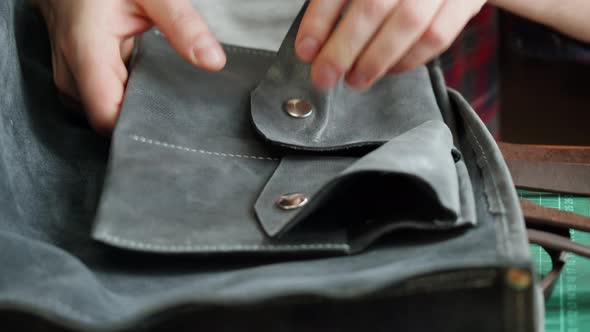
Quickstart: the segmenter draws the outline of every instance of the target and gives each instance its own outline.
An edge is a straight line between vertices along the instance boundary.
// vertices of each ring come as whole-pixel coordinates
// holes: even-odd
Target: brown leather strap
[[[540,245],[545,248],[550,249],[574,253],[585,257],[590,258],[590,246],[583,245],[579,243],[574,242],[562,236],[557,235],[552,233],[532,229],[528,229],[527,231],[529,239],[529,242]]]
[[[543,290],[545,300],[549,298],[557,280],[565,265],[567,257],[567,252],[574,253],[585,257],[590,258],[590,246],[586,246],[572,241],[568,238],[548,232],[531,229],[527,230],[530,243],[537,244],[544,248],[550,255],[552,263],[552,270],[542,279],[540,284]]]
[[[573,147],[551,146],[526,145],[503,143],[498,143],[508,166],[515,184],[518,187],[579,194],[584,195],[590,195],[590,147]]]
[[[546,190],[551,191],[590,195],[590,147],[525,145],[519,144],[499,143],[500,149],[506,161],[516,187]],[[552,261],[552,269],[540,282],[546,300],[548,299],[565,265],[568,251],[590,258],[590,247],[572,241],[569,235],[569,229],[574,229],[590,232],[590,218],[564,211],[544,207],[527,200],[521,199],[521,206],[527,224],[529,241],[544,248],[550,256]]]
[[[525,199],[521,199],[521,206],[528,229],[529,242],[540,245],[550,255],[552,263],[552,269],[540,282],[545,298],[548,299],[565,265],[567,257],[567,252],[575,253],[590,258],[590,246],[586,246],[572,241],[568,234],[570,229],[574,229],[584,231],[590,231],[590,218],[580,215],[568,212],[544,207],[534,203]]]
[[[566,228],[579,230],[587,232],[590,232],[590,218],[577,214],[565,211],[544,207],[525,199],[521,199],[521,207],[526,221],[528,225],[538,225],[551,226],[561,228]]]
[[[540,285],[543,291],[545,299],[549,298],[564,267],[566,263],[567,259],[567,253],[562,251],[554,251],[545,249],[549,255],[551,259],[552,263],[552,267],[551,271],[544,276],[541,280]]]
[[[498,144],[505,159],[510,160],[524,160],[544,162],[568,163],[585,164],[590,164],[590,147],[580,146],[559,146],[535,145],[515,144],[500,142]]]

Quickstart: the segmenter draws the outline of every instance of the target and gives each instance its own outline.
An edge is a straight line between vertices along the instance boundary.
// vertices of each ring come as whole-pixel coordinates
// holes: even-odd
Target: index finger
[[[220,44],[210,31],[207,25],[203,19],[195,9],[189,0],[142,0],[140,4],[148,16],[160,29],[167,37],[171,45],[184,59],[193,64],[207,70],[219,70],[223,68],[226,62],[226,56]]]

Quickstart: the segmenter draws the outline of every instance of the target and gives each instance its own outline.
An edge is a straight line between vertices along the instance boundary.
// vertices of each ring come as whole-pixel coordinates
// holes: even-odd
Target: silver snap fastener
[[[276,203],[278,207],[284,210],[292,210],[303,207],[307,204],[309,200],[304,194],[300,193],[292,193],[288,194],[285,194],[279,197]]]
[[[301,119],[305,118],[309,116],[313,113],[313,105],[308,101],[301,99],[291,99],[286,101],[284,105],[284,109],[286,113],[292,117],[296,118]]]

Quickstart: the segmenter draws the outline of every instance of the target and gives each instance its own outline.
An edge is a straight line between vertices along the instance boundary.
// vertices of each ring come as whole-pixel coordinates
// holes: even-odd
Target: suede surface
[[[0,2],[0,158],[0,312],[28,313],[59,325],[75,329],[97,331],[144,330],[159,324],[189,324],[194,328],[221,331],[239,328],[263,331],[387,330],[488,331],[535,331],[542,314],[534,311],[534,288],[514,289],[505,284],[504,272],[514,266],[530,270],[527,241],[515,191],[497,146],[469,105],[456,93],[447,94],[439,74],[428,68],[423,84],[430,84],[441,119],[452,127],[439,126],[439,143],[446,147],[449,160],[448,170],[458,195],[444,198],[450,210],[475,217],[470,227],[425,231],[418,229],[391,232],[382,238],[382,226],[359,232],[353,226],[342,238],[361,249],[352,256],[341,243],[329,248],[314,247],[310,233],[292,231],[293,239],[303,250],[257,251],[261,243],[245,244],[236,252],[214,250],[203,243],[204,252],[185,250],[193,244],[178,240],[178,227],[190,219],[196,223],[186,237],[218,229],[228,239],[270,239],[255,217],[256,194],[243,201],[253,190],[261,192],[290,148],[267,143],[249,121],[248,106],[251,92],[265,77],[277,53],[237,48],[227,70],[198,92],[193,88],[203,75],[173,75],[181,64],[171,55],[157,65],[141,67],[141,54],[167,54],[168,47],[153,30],[144,37],[160,41],[139,51],[123,112],[112,143],[98,136],[87,125],[80,110],[61,99],[52,82],[48,40],[41,19],[21,1],[9,0]],[[228,218],[216,218],[220,225],[207,224],[208,210],[220,193],[229,195],[223,206]],[[190,95],[201,103],[229,113],[236,111],[233,118],[188,108],[184,97]],[[222,175],[235,180],[228,189],[212,185],[205,178]],[[232,226],[233,218],[252,218],[248,232]],[[155,83],[160,89],[150,95],[133,93]],[[475,206],[470,214],[455,210],[459,201]],[[133,239],[121,242],[99,236],[108,229],[109,234]],[[464,157],[455,164],[449,151],[454,145]],[[389,165],[378,153],[386,144],[372,147],[374,156]],[[143,246],[130,245],[139,238],[151,243]],[[358,151],[344,157],[363,160]],[[251,212],[247,217],[233,205],[246,208]],[[127,218],[108,218],[126,210]],[[198,120],[207,121],[208,126],[193,127]],[[117,178],[126,171],[132,171],[129,179]],[[462,200],[461,191],[473,193]]]

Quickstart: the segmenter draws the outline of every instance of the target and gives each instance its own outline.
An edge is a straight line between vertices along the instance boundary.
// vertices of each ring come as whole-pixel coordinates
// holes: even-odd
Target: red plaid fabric
[[[472,106],[486,124],[491,132],[495,134],[497,127],[497,116],[499,108],[499,86],[500,82],[499,69],[499,45],[498,10],[486,5],[482,10],[468,25],[453,45],[440,58],[447,84],[460,92]]]

